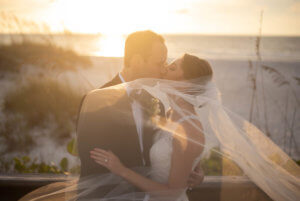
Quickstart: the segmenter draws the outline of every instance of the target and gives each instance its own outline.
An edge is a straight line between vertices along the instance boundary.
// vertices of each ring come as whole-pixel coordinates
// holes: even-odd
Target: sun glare
[[[97,56],[113,56],[118,57],[123,55],[124,43],[124,35],[139,30],[150,29],[160,33],[164,30],[168,30],[171,25],[168,20],[171,18],[176,19],[176,10],[181,9],[182,5],[179,4],[180,0],[175,0],[170,3],[169,1],[159,0],[146,1],[142,0],[112,0],[108,1],[84,0],[56,0],[48,11],[49,15],[48,20],[49,24],[52,29],[57,29],[57,27],[61,26],[60,30],[66,30],[77,33],[101,33],[98,43],[99,50],[93,53]]]
[[[157,0],[148,1],[138,0],[113,0],[107,1],[85,0],[57,0],[51,7],[49,21],[53,23],[49,26],[58,27],[57,22],[63,23],[64,28],[74,32],[89,33],[119,34],[119,35],[128,33],[133,31],[145,29],[152,29],[158,32],[162,30],[167,30],[169,27],[168,19],[174,18],[178,9],[182,9],[182,6],[179,0],[175,0],[170,3],[169,1]]]
[[[95,56],[99,56],[116,57],[122,57],[123,55],[125,38],[121,35],[111,34],[108,35],[104,35],[99,38],[98,44],[99,50],[94,53]]]

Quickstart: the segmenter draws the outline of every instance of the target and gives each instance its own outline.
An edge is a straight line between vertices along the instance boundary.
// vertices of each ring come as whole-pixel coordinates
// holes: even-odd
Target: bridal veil
[[[145,92],[150,94],[151,100],[140,100],[150,114],[150,118],[135,122],[138,129],[146,124],[165,131],[165,135],[176,135],[203,147],[202,157],[205,161],[212,155],[216,155],[223,159],[222,170],[218,175],[224,177],[233,174],[246,176],[272,199],[279,201],[294,201],[300,199],[300,169],[295,162],[258,128],[237,114],[231,111],[222,104],[220,92],[213,81],[209,81],[204,78],[187,81],[175,81],[145,78],[103,89],[94,90],[87,95],[81,109],[78,125],[78,130],[84,127],[86,114],[115,104],[118,99],[125,95],[136,97]],[[187,189],[178,189],[167,192],[139,192],[130,184],[119,177],[110,173],[105,174],[89,176],[81,180],[75,179],[65,182],[53,184],[43,187],[28,195],[25,200],[138,200],[176,200],[176,196]],[[183,133],[174,132],[174,126],[180,126],[180,122],[174,122],[167,118],[172,111],[177,113],[182,117],[194,115],[193,119],[187,118],[183,120],[197,129],[206,138],[204,143],[190,139]],[[80,199],[94,190],[105,185],[111,185],[115,186],[110,192],[101,198],[85,199]],[[151,175],[151,166],[149,167],[133,167],[137,171],[146,176]],[[193,111],[184,109],[178,102],[178,98],[193,106]],[[131,107],[119,112],[130,115]],[[220,193],[220,200],[226,200],[227,193]],[[226,186],[221,184],[221,190],[226,191]],[[201,128],[194,122],[199,121]],[[163,107],[162,111],[159,105]],[[125,121],[121,123],[130,123]]]

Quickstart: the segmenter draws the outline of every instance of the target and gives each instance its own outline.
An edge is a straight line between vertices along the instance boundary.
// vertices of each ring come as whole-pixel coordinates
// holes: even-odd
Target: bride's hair
[[[184,54],[182,63],[181,64],[182,69],[184,78],[187,80],[195,79],[201,77],[206,78],[210,81],[213,75],[213,71],[209,63],[205,60],[189,54]]]

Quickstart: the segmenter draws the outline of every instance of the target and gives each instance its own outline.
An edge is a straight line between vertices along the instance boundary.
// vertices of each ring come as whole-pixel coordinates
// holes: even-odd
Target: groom
[[[86,96],[83,102],[83,107],[89,107],[93,102],[100,105],[103,103],[109,103],[106,107],[96,106],[100,108],[87,112],[80,116],[84,116],[84,122],[79,118],[78,129],[78,149],[81,162],[81,170],[80,179],[92,175],[108,173],[108,170],[94,162],[90,157],[90,151],[94,148],[98,147],[104,149],[110,150],[117,155],[120,159],[127,167],[150,166],[149,153],[153,140],[153,135],[155,132],[153,128],[145,126],[138,132],[135,121],[140,118],[139,114],[145,115],[145,111],[138,101],[131,98],[131,93],[128,89],[112,90],[116,92],[107,94],[109,87],[140,78],[160,78],[166,62],[167,54],[167,49],[164,43],[163,37],[151,31],[141,31],[130,34],[127,38],[125,43],[124,60],[124,67],[121,72],[116,75],[113,79],[101,87],[108,89],[90,93]],[[202,178],[194,174],[194,184],[200,183]],[[105,190],[101,188],[103,194],[109,191],[109,188]],[[101,196],[99,193],[93,196]],[[147,97],[151,100],[151,95]]]

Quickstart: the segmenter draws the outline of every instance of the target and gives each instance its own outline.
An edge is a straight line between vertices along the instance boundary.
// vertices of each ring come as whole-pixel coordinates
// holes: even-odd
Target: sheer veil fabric
[[[300,170],[296,163],[263,133],[257,127],[222,105],[220,93],[214,82],[204,78],[186,81],[175,81],[145,78],[103,89],[93,90],[87,95],[81,109],[78,125],[78,131],[85,128],[87,121],[86,116],[90,113],[99,111],[103,108],[113,106],[122,96],[126,95],[126,88],[131,90],[130,96],[135,98],[141,93],[149,93],[155,101],[151,101],[149,106],[149,100],[139,100],[142,106],[147,107],[149,114],[143,121],[137,121],[144,125],[136,125],[137,127],[152,126],[158,131],[152,134],[154,139],[158,133],[169,138],[177,137],[185,141],[189,141],[204,148],[199,158],[207,158],[213,152],[234,162],[241,169],[243,173],[271,198],[280,201],[292,201],[300,199]],[[67,182],[57,183],[41,188],[29,195],[23,200],[141,200],[180,200],[186,189],[176,189],[165,192],[142,192],[121,178],[111,173],[99,175],[92,175],[80,180],[76,179]],[[205,144],[189,137],[183,129],[173,129],[180,127],[182,120],[199,131],[199,135],[204,135]],[[108,193],[98,198],[83,198],[95,190],[108,185],[114,186]],[[150,178],[154,178],[157,171],[153,165],[148,167],[131,167],[136,171]],[[181,116],[181,121],[173,121],[167,116],[174,111]],[[126,117],[131,115],[131,107],[120,109],[120,113]],[[165,115],[156,111],[157,107],[155,107],[157,103],[163,106]],[[179,104],[183,102],[192,106],[192,110],[185,109]],[[122,124],[133,123],[124,118]],[[196,122],[200,123],[202,127],[198,126]],[[184,118],[188,116],[194,118]],[[164,180],[159,182],[168,182]],[[220,149],[212,149],[218,147]]]

